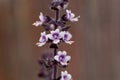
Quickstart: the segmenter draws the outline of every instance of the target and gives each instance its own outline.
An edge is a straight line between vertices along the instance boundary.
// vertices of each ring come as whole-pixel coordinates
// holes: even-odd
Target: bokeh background
[[[71,0],[68,9],[70,9],[77,15],[81,14],[81,18],[80,21],[75,23],[71,23],[72,27],[70,31],[73,35],[73,40],[77,41],[71,46],[65,44],[61,44],[60,49],[61,50],[65,50],[69,53],[68,54],[72,56],[72,59],[68,68],[68,72],[72,74],[73,78],[73,80],[120,80],[120,0]],[[37,62],[42,53],[49,51],[52,52],[53,50],[48,48],[48,45],[39,48],[35,45],[38,40],[40,36],[40,32],[44,30],[40,27],[37,28],[31,25],[38,19],[39,12],[41,11],[45,14],[47,14],[54,17],[54,12],[49,10],[48,6],[51,1],[52,0],[0,0],[0,80],[42,80],[37,77],[37,74],[40,68],[40,67]]]

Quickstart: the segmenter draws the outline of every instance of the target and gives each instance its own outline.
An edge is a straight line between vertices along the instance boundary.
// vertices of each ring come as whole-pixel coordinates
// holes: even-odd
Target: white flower
[[[42,31],[41,36],[38,43],[35,44],[38,45],[40,47],[44,45],[45,45],[48,40],[48,38],[45,32],[43,32]]]
[[[71,41],[69,40],[73,37],[72,36],[68,31],[62,31],[60,34],[63,40],[64,42],[65,40],[65,43],[71,44],[75,42],[73,41]]]
[[[66,10],[66,14],[67,12],[66,17],[67,19],[73,22],[78,21],[78,20],[80,17],[81,16],[75,17],[75,14],[70,11],[72,10]]]
[[[66,66],[68,61],[70,61],[71,57],[69,56],[67,56],[67,52],[65,51],[61,52],[63,51],[58,51],[57,55],[55,56],[54,57],[55,60],[59,62],[60,62],[61,65]]]
[[[53,40],[54,45],[55,44],[58,44],[60,42],[60,38],[61,38],[59,29],[55,29],[57,30],[51,31],[51,34],[48,35],[49,39]]]
[[[62,70],[61,75],[61,79],[59,80],[73,80],[71,78],[73,77],[69,74],[67,73],[69,72],[65,71],[63,72]]]
[[[41,26],[46,20],[46,17],[42,15],[44,14],[41,12],[40,13],[39,17],[40,21],[36,21],[36,22],[32,24],[37,27],[37,26]]]

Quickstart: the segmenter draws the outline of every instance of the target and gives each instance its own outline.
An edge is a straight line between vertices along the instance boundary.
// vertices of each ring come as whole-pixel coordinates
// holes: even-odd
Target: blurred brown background
[[[77,15],[81,14],[81,18],[80,21],[75,23],[71,23],[72,27],[70,31],[73,35],[73,40],[77,41],[71,46],[64,44],[60,45],[60,50],[65,50],[69,53],[68,54],[72,56],[72,59],[68,68],[69,73],[71,73],[73,77],[73,80],[120,80],[120,0],[71,0],[68,9],[70,9]],[[46,52],[47,52],[47,50],[52,52],[54,50],[49,49],[47,45],[40,48],[39,48],[34,44],[39,41],[38,40],[40,36],[40,32],[44,30],[41,27],[37,28],[33,26],[32,27],[32,23],[38,20],[38,16],[40,11],[51,16],[54,16],[54,12],[49,10],[48,5],[51,1],[52,0],[0,0],[0,80],[42,80],[37,77],[37,74],[39,70],[39,66],[37,63],[38,58],[40,57],[41,53]]]

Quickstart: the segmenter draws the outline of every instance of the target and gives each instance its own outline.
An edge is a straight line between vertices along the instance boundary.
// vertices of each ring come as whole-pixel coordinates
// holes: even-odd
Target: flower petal
[[[39,18],[42,22],[44,19],[44,17],[42,12],[40,12]]]
[[[60,34],[61,37],[63,38],[66,32],[65,31],[61,31]]]
[[[62,66],[63,64],[63,66],[67,65],[67,62],[60,62]]]
[[[35,44],[39,47],[40,47],[44,45],[45,45],[45,43],[41,43],[39,42]]]
[[[37,27],[42,25],[42,22],[38,21],[37,21],[34,23],[32,24]]]
[[[66,35],[68,35],[67,40],[69,41],[72,37],[72,36],[67,30]]]
[[[57,54],[57,55],[61,55],[62,53],[62,51],[58,51]]]
[[[81,17],[79,16],[75,18],[72,18],[71,21],[74,22],[79,21],[77,20]]]
[[[57,55],[53,57],[55,58],[54,59],[59,62],[59,56]]]
[[[64,74],[68,74],[68,73],[65,69]]]
[[[67,52],[66,51],[61,52],[64,53],[62,54],[66,56],[67,54]]]
[[[70,17],[73,18],[75,17],[75,14],[73,13],[71,13]]]
[[[68,80],[71,80],[72,76],[70,74],[66,75],[68,76]]]
[[[73,41],[66,41],[64,42],[71,45],[71,44],[75,42]]]
[[[44,32],[41,32],[41,35],[46,35],[46,34],[45,30]]]
[[[65,59],[67,62],[71,60],[71,56],[66,56]]]
[[[51,34],[48,34],[47,37],[52,40],[53,38]]]
[[[57,44],[61,41],[59,40],[54,40],[53,43],[55,44]]]

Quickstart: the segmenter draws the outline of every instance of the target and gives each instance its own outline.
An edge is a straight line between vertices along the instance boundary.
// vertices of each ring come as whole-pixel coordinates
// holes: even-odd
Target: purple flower
[[[65,43],[71,44],[75,41],[71,41],[69,40],[73,37],[72,36],[68,31],[64,31],[60,33],[63,40],[64,42],[65,40]]]
[[[66,10],[66,18],[72,22],[78,21],[78,20],[80,17],[81,16],[75,17],[75,14],[70,11],[72,10]]]
[[[40,47],[44,45],[45,45],[48,40],[48,38],[45,32],[43,32],[42,31],[41,36],[38,43],[35,44],[38,45]]]
[[[59,29],[55,29],[57,30],[51,31],[51,34],[48,35],[49,39],[53,40],[54,45],[55,44],[58,44],[60,42],[60,38],[61,38]]]
[[[69,56],[67,56],[67,52],[65,51],[61,52],[63,51],[58,51],[57,55],[55,56],[54,57],[55,60],[59,62],[60,62],[61,65],[66,66],[68,61],[70,61],[71,57]]]
[[[36,22],[32,24],[37,27],[42,25],[46,20],[46,17],[42,15],[44,14],[41,12],[40,13],[39,17],[40,21],[36,21]]]
[[[63,72],[62,70],[61,75],[61,79],[59,80],[73,80],[71,78],[73,77],[69,74],[67,73],[69,72],[65,71]]]

